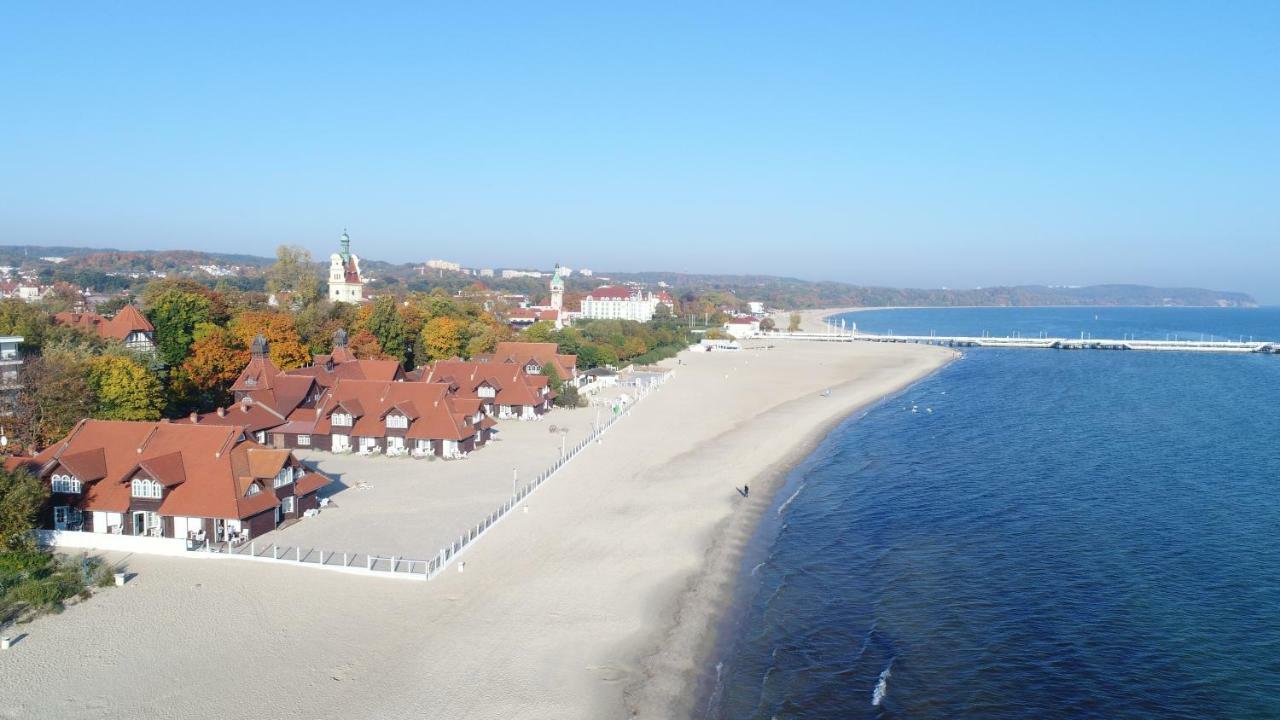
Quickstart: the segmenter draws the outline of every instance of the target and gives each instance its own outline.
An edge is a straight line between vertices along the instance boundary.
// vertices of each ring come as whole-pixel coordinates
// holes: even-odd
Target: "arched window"
[[[137,498],[162,499],[163,487],[159,482],[145,478],[138,477],[132,480],[132,496]]]
[[[51,491],[57,493],[80,494],[82,487],[80,480],[73,475],[65,474],[54,474],[51,479]]]
[[[255,495],[260,492],[261,488],[257,483],[252,483],[246,491],[246,496],[251,496]]]

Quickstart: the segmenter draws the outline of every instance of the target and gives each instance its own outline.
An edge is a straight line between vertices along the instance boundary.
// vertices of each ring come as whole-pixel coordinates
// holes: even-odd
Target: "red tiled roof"
[[[629,288],[617,286],[602,286],[588,293],[588,297],[599,300],[609,300],[628,299],[637,294]]]
[[[285,461],[295,463],[288,451],[267,449],[245,438],[243,427],[202,426],[189,424],[83,420],[64,438],[33,458],[44,478],[62,465],[86,483],[80,506],[83,510],[127,511],[131,498],[131,479],[140,473],[163,484],[167,489],[159,508],[160,514],[199,517],[244,518],[275,507],[278,503],[268,483],[256,495],[245,494],[250,484],[272,478]],[[102,477],[96,480],[78,475],[92,464],[96,475],[101,455]]]
[[[497,343],[494,353],[486,357],[492,362],[526,364],[531,360],[544,367],[548,362],[554,362],[562,380],[569,380],[576,377],[576,355],[559,354],[557,343],[541,343],[508,341]]]
[[[318,409],[314,433],[323,435],[338,432],[363,437],[385,437],[387,433],[385,417],[392,409],[410,404],[417,417],[411,417],[405,436],[412,439],[439,439],[462,440],[475,435],[475,429],[467,421],[467,415],[456,408],[449,396],[449,387],[440,383],[420,382],[393,382],[358,380],[340,380],[330,391]],[[351,428],[331,426],[331,414],[338,408],[346,409],[354,416]]]
[[[124,341],[134,332],[153,333],[154,327],[133,304],[125,304],[112,319],[107,319],[95,313],[59,312],[54,317],[56,322],[88,332],[95,333],[104,338],[111,338]]]

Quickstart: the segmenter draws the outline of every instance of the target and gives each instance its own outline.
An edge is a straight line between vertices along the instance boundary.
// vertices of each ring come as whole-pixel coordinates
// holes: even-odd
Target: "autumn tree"
[[[124,355],[105,355],[91,359],[86,379],[95,396],[93,418],[110,420],[153,421],[159,419],[165,403],[163,387],[157,377],[144,366]]]
[[[57,346],[47,348],[41,356],[26,360],[20,373],[21,387],[17,396],[14,419],[17,438],[29,452],[38,450],[65,436],[79,420],[90,416],[96,404],[96,398],[87,378],[87,359],[82,353]]]
[[[625,339],[622,346],[622,352],[620,353],[623,357],[630,358],[636,357],[643,354],[648,351],[648,347],[644,341],[638,337],[633,336]]]
[[[791,313],[789,319],[788,332],[797,332],[801,331],[801,315],[798,313]]]
[[[266,285],[268,292],[275,293],[289,292],[299,307],[310,305],[322,298],[320,275],[309,251],[301,247],[281,244],[276,250],[276,261],[266,272]]]
[[[43,342],[46,333],[51,327],[51,318],[34,306],[16,298],[0,299],[0,335],[24,337],[24,344],[28,347],[39,347]]]
[[[311,357],[307,349],[302,343],[292,317],[286,313],[269,311],[249,311],[241,314],[234,318],[229,328],[240,344],[246,347],[250,346],[257,335],[265,336],[269,344],[269,357],[276,366],[284,370],[302,367],[310,361]]]
[[[392,359],[384,353],[376,337],[370,331],[363,329],[349,337],[348,348],[358,359]]]
[[[250,353],[236,335],[226,328],[210,324],[202,324],[196,328],[195,337],[189,355],[180,368],[179,377],[176,383],[190,399],[200,406],[205,408],[223,405],[230,399],[230,388],[248,362]]]
[[[462,348],[462,324],[454,318],[443,316],[434,318],[427,322],[422,331],[422,347],[427,359],[431,361],[446,359],[460,355]]]
[[[760,320],[760,327],[761,331],[768,332],[775,330],[776,326],[775,322],[771,317],[766,317]]]

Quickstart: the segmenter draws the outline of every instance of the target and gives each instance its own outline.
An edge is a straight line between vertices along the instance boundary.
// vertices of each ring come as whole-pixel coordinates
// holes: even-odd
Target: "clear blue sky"
[[[597,269],[758,272],[872,284],[963,287],[994,284],[1132,282],[1245,290],[1280,303],[1280,3],[1273,2],[845,3],[381,3],[81,3],[6,3],[0,13],[3,108],[0,112],[0,216],[5,242],[270,252],[281,242],[328,254],[345,225],[361,255],[397,262],[443,257],[476,266],[589,266]]]

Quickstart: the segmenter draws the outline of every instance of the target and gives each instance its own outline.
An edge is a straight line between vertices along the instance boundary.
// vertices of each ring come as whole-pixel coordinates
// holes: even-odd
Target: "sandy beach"
[[[954,355],[937,347],[902,345],[748,341],[743,352],[683,354],[672,378],[530,499],[529,510],[505,520],[467,552],[464,572],[452,570],[429,583],[362,577],[274,565],[140,556],[120,558],[136,576],[124,587],[105,590],[89,601],[17,629],[24,636],[0,657],[0,718],[193,718],[262,715],[281,718],[671,718],[687,716],[718,623],[736,578],[742,549],[781,478],[843,418],[939,368]],[[817,325],[831,310],[805,314]],[[752,486],[748,499],[736,492],[746,482]]]

